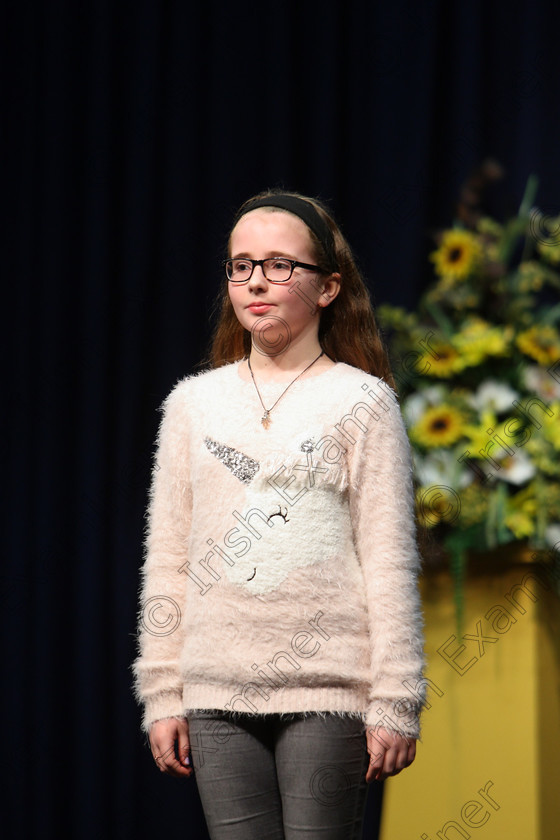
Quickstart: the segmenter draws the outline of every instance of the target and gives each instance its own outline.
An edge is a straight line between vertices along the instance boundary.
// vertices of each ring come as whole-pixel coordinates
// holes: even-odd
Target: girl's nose
[[[268,282],[264,274],[264,269],[262,265],[256,265],[250,278],[248,282],[249,287],[254,288],[265,288]]]

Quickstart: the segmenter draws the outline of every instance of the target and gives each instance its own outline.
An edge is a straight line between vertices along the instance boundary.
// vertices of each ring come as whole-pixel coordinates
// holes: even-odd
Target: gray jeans
[[[211,840],[350,840],[360,840],[368,787],[365,778],[369,758],[366,747],[365,728],[361,720],[333,715],[255,715],[212,712],[188,714],[192,759],[198,788]]]

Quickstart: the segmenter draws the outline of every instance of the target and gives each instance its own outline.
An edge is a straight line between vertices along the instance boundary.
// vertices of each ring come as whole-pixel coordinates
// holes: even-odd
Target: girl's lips
[[[260,313],[266,311],[271,308],[272,304],[264,303],[254,303],[246,307],[251,311]]]

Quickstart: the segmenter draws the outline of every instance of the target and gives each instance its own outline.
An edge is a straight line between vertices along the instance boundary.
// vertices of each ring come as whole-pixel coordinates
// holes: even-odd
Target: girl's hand
[[[369,783],[374,780],[382,781],[389,776],[396,775],[413,762],[416,754],[416,740],[412,738],[408,739],[402,735],[390,732],[381,727],[367,729],[367,749],[370,756],[370,762],[366,776],[366,782]]]
[[[149,733],[150,748],[155,761],[161,771],[178,778],[190,778],[193,774],[192,760],[189,754],[190,750],[189,732],[187,719],[166,718],[152,723]]]

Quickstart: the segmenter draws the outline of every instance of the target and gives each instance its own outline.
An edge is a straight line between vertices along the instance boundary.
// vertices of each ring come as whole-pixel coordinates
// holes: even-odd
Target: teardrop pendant
[[[278,403],[291,386],[323,355],[324,351],[321,349],[321,353],[302,371],[288,385],[276,400],[270,409],[266,409],[259,390],[251,367],[250,358],[247,358],[247,362],[250,373],[261,404],[264,410],[264,413],[261,419],[261,423],[265,429],[268,429],[270,422],[270,412]]]

